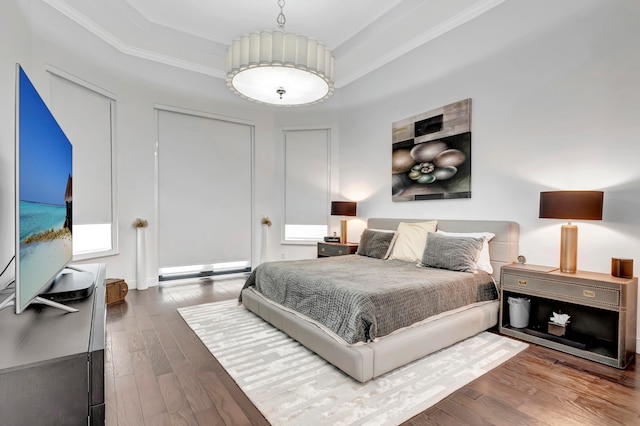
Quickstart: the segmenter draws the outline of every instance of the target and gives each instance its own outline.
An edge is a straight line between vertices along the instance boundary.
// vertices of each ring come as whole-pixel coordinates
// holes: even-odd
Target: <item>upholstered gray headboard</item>
[[[490,232],[496,235],[489,243],[489,251],[495,280],[499,283],[500,277],[500,270],[503,265],[510,264],[516,261],[519,251],[519,226],[516,222],[506,221],[464,220],[417,219],[377,218],[369,218],[367,224],[368,228],[383,229],[391,229],[395,230],[400,222],[420,222],[434,220],[438,221],[438,229],[450,232]]]

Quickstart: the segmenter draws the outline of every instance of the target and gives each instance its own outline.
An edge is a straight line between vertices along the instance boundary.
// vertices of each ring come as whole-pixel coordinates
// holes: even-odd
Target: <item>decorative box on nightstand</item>
[[[356,254],[358,247],[358,243],[340,243],[318,242],[317,249],[317,256],[319,257],[339,256],[343,255]]]
[[[562,273],[556,268],[532,265],[514,265],[501,267],[501,303],[499,324],[501,333],[608,365],[623,369],[633,360],[636,350],[637,278],[618,278],[607,274],[591,272]],[[524,328],[513,327],[510,322],[508,297],[524,297],[531,300],[528,326]],[[555,311],[570,314],[570,326],[563,330],[549,330],[549,319]]]

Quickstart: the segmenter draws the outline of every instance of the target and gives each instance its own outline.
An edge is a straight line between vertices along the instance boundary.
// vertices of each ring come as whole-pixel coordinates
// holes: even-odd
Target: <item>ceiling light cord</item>
[[[285,5],[285,0],[278,0],[278,5],[280,8],[280,12],[278,15],[276,20],[279,28],[284,31],[284,29],[286,22],[286,18],[283,12],[283,9]]]

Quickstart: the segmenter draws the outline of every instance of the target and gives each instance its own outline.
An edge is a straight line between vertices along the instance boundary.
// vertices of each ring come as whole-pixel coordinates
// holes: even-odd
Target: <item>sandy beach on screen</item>
[[[21,306],[29,302],[32,297],[36,296],[39,291],[54,278],[53,275],[63,268],[72,256],[72,242],[70,237],[42,242],[30,243],[28,253],[21,257],[19,266],[20,270],[19,278],[20,298]]]

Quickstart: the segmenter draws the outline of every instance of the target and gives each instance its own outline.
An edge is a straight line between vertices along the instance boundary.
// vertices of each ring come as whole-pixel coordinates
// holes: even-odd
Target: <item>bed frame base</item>
[[[364,382],[467,338],[496,325],[498,321],[499,301],[482,305],[420,325],[386,337],[376,342],[358,346],[348,346],[338,342],[316,326],[266,301],[249,289],[245,289],[242,295],[243,304],[252,311],[358,381]],[[438,229],[451,232],[491,232],[496,235],[489,243],[489,247],[494,279],[499,283],[501,266],[515,262],[519,252],[519,227],[517,223],[508,221],[464,220],[438,220]],[[417,222],[431,220],[427,219],[369,218],[367,224],[368,228],[396,230],[400,222]]]
[[[472,336],[497,324],[499,303],[497,301],[471,308],[451,316],[447,316],[364,345],[351,346],[340,343],[316,326],[266,301],[250,289],[245,289],[242,294],[243,305],[251,311],[273,325],[353,378],[361,382],[365,382],[406,364]]]

